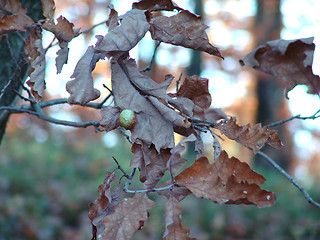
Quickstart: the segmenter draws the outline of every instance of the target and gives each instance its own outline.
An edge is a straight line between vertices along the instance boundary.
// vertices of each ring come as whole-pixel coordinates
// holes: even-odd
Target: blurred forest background
[[[15,239],[90,239],[91,227],[88,215],[88,204],[96,199],[98,186],[102,183],[106,172],[116,167],[112,157],[116,157],[122,167],[128,171],[131,156],[130,145],[122,134],[116,131],[108,133],[96,133],[93,128],[81,129],[55,125],[25,114],[11,115],[0,150],[0,240]],[[257,46],[267,41],[281,38],[290,39],[314,36],[316,41],[320,40],[319,30],[320,18],[315,9],[320,9],[320,2],[316,0],[298,1],[294,0],[180,0],[175,2],[180,6],[202,16],[208,27],[207,32],[212,44],[220,49],[225,60],[194,51],[162,43],[156,51],[154,65],[147,74],[156,81],[161,81],[166,74],[171,73],[176,77],[196,74],[209,79],[209,86],[212,96],[212,106],[221,108],[229,115],[236,116],[241,125],[261,122],[263,126],[298,114],[311,117],[320,107],[319,96],[312,96],[306,93],[306,88],[297,86],[289,95],[289,101],[284,96],[284,84],[265,74],[241,67],[238,61]],[[273,208],[261,209],[251,206],[220,206],[206,200],[189,197],[182,202],[184,224],[191,228],[191,235],[200,239],[320,239],[320,210],[308,204],[299,191],[281,175],[247,149],[234,142],[224,140],[221,145],[229,154],[251,164],[255,170],[267,179],[264,188],[277,193],[277,202]],[[285,146],[281,151],[265,147],[263,151],[269,155],[302,184],[316,201],[320,202],[320,120],[294,120],[277,128]],[[96,43],[95,35],[105,35],[108,30],[103,23],[89,32],[81,35],[70,42],[69,59],[61,74],[57,75],[54,60],[59,46],[52,47],[47,54],[48,67],[46,76],[47,90],[44,100],[68,97],[65,87],[79,58],[83,55],[87,46]],[[55,0],[57,17],[62,15],[83,31],[106,20],[108,16],[107,3],[112,3],[121,15],[131,8],[132,1],[78,0]],[[46,113],[57,118],[75,121],[100,120],[99,111],[65,104],[47,108]],[[164,228],[163,199],[154,199],[159,202],[151,211],[151,217],[134,239],[160,239]],[[150,63],[156,44],[148,33],[139,45],[131,51],[131,57],[135,58],[142,69]],[[100,61],[93,72],[96,87],[103,93],[98,102],[109,94],[103,84],[111,88],[109,61]],[[208,158],[213,158],[212,137],[204,135]],[[44,32],[44,47],[48,46],[53,38],[53,34]],[[184,156],[188,159],[195,159],[190,145]],[[313,69],[316,74],[320,73],[319,65]]]

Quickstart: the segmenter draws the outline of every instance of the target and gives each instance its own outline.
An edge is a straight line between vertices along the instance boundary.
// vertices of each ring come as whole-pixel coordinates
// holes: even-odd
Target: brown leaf
[[[118,20],[118,12],[115,10],[113,5],[111,4],[109,4],[108,7],[110,10],[109,17],[106,23],[108,27],[109,31],[118,26],[119,25]]]
[[[215,122],[222,119],[228,119],[228,116],[219,108],[208,108],[210,109],[205,109],[204,113],[207,120]]]
[[[149,146],[145,143],[139,140],[137,140],[133,145],[131,150],[134,154],[131,160],[130,167],[133,168],[139,168],[140,174],[140,181],[143,182],[147,189],[151,189],[155,187],[162,177],[167,169],[166,165],[170,156],[170,149],[161,149],[159,154],[153,145]]]
[[[100,112],[101,114],[102,119],[100,121],[100,125],[105,128],[106,132],[108,132],[115,129],[119,127],[119,121],[120,109],[116,107],[104,107],[106,108],[102,108]]]
[[[174,126],[183,127],[187,128],[191,126],[191,124],[186,117],[183,116],[178,113],[173,109],[171,108],[166,104],[161,103],[157,98],[150,96],[147,97],[152,104],[160,113],[163,117],[173,124]]]
[[[18,14],[24,15],[26,13],[27,9],[21,7],[21,4],[19,0],[2,0],[0,3],[0,9],[2,9],[15,15],[20,15]]]
[[[260,123],[255,125],[252,127],[248,124],[244,126],[237,125],[235,117],[231,117],[228,121],[223,121],[216,127],[230,139],[234,140],[250,149],[256,154],[265,144],[267,144],[277,149],[281,149],[283,145],[279,136],[276,130],[271,130],[266,126],[262,128]]]
[[[240,204],[255,205],[258,207],[266,207],[274,205],[275,199],[275,195],[272,193],[261,189],[259,186],[264,180],[263,176],[256,173],[245,163],[240,162],[238,159],[234,158],[229,159],[226,152],[222,151],[218,159],[212,164],[210,164],[207,158],[203,157],[195,161],[194,164],[175,177],[175,182],[180,186],[188,188],[195,196],[202,198],[206,198],[218,204]]]
[[[60,49],[57,52],[57,56],[55,60],[56,62],[57,73],[61,73],[61,72],[63,65],[67,63],[68,59],[68,55],[69,51],[68,44],[67,42],[59,42]]]
[[[184,144],[188,142],[192,142],[196,140],[198,138],[194,137],[196,136],[192,134],[191,135],[187,137],[182,140],[172,149],[171,150],[171,155],[166,165],[167,165],[167,169],[170,171],[171,175],[175,175],[179,170],[187,161],[187,160],[181,157],[181,153],[185,150],[185,147],[181,144]]]
[[[191,238],[189,237],[190,233],[190,229],[182,225],[182,221],[181,217],[182,213],[182,208],[177,199],[173,197],[169,197],[167,201],[165,207],[165,217],[166,215],[165,222],[166,228],[162,238],[165,240],[177,240],[194,239],[196,238]]]
[[[170,0],[142,0],[138,2],[134,2],[132,5],[132,9],[136,9],[154,11],[165,10],[169,11],[178,10],[182,10],[182,8],[178,7],[179,6]]]
[[[121,65],[115,62],[111,63],[112,81],[112,89],[115,102],[115,106],[121,109],[129,109],[135,112],[136,118],[135,126],[131,130],[131,138],[134,143],[138,139],[139,139],[146,143],[149,147],[153,143],[158,152],[162,149],[170,148],[174,147],[173,124],[164,117],[145,96],[147,92],[151,94],[157,94],[165,91],[168,83],[157,84],[150,78],[147,79],[143,77],[139,78],[139,76],[136,78],[137,67],[133,59],[124,61]],[[143,87],[132,84],[140,81],[146,84]],[[151,88],[147,84],[148,80],[150,83]],[[139,89],[139,87],[143,88],[143,91]],[[150,88],[150,93],[146,90]],[[134,68],[130,65],[134,64]]]
[[[61,42],[70,42],[72,39],[80,34],[80,29],[74,29],[74,24],[69,22],[67,19],[62,16],[60,16],[57,20],[58,23],[56,25],[52,19],[47,19],[47,20],[42,26],[42,28],[51,32],[56,36],[60,43]]]
[[[55,8],[55,4],[54,0],[41,0],[42,4],[43,14],[46,18],[53,19],[56,7]]]
[[[100,194],[100,195],[94,202],[89,204],[89,210],[90,208],[89,214],[88,216],[91,221],[93,228],[93,239],[96,239],[96,236],[102,233],[105,227],[102,225],[102,221],[106,216],[114,213],[114,207],[118,205],[120,201],[120,188],[116,188],[112,194],[111,191],[110,186],[111,182],[115,180],[115,173],[113,172],[107,172],[106,175],[104,182],[99,186],[98,190]]]
[[[149,77],[145,75],[141,74],[134,59],[128,59],[130,60],[126,61],[124,65],[122,66],[124,70],[127,73],[132,84],[142,92],[142,94],[154,96],[154,97],[166,100],[168,97],[166,93],[167,88],[169,87],[173,79],[173,75],[166,75],[164,80],[162,83],[158,83]]]
[[[205,111],[210,107],[211,103],[211,96],[208,89],[208,79],[199,77],[200,76],[194,75],[192,76],[188,76],[180,87],[178,92],[175,94],[168,94],[172,97],[177,97],[177,99],[182,98],[187,98],[193,101],[194,104],[193,109],[193,116],[198,118],[202,120],[206,120],[206,118]]]
[[[100,59],[99,55],[94,53],[94,49],[93,46],[90,46],[82,57],[77,64],[71,78],[75,79],[67,82],[66,87],[67,92],[70,93],[70,97],[68,99],[69,104],[76,103],[80,103],[82,106],[89,102],[96,99],[100,97],[100,91],[94,88],[93,83],[93,78],[91,73],[95,67],[96,62]]]
[[[135,232],[143,226],[148,217],[148,209],[153,208],[154,202],[148,198],[145,193],[136,193],[133,198],[124,198],[120,203],[115,209],[115,213],[107,216],[103,219],[102,223],[105,228],[99,239],[104,240],[127,240],[132,238]]]
[[[8,33],[15,31],[25,31],[27,27],[31,27],[34,23],[34,22],[31,18],[26,15],[22,14],[17,14],[19,15],[7,15],[3,16],[0,20],[0,35]]]
[[[240,64],[268,73],[279,79],[285,80],[287,85],[286,90],[286,96],[288,99],[288,92],[292,90],[297,85],[305,85],[309,88],[308,92],[312,94],[316,94],[320,92],[320,79],[318,75],[314,75],[312,71],[312,65],[315,46],[313,42],[313,37],[309,38],[305,38],[292,40],[278,40],[270,41],[260,46],[251,52],[240,61]]]
[[[155,40],[189,48],[196,50],[203,51],[216,56],[223,58],[220,53],[218,49],[209,43],[209,40],[204,30],[209,27],[202,22],[201,18],[185,10],[181,10],[178,14],[170,17],[162,16],[156,17],[151,19],[150,26],[150,31],[153,39]]]
[[[95,48],[96,51],[102,53],[106,56],[110,57],[112,56],[117,58],[118,57],[132,49],[142,39],[149,28],[149,24],[146,17],[144,10],[132,9],[134,10],[129,11],[124,15],[122,17],[121,25],[115,27],[111,29],[108,33],[103,39],[102,41],[98,41]]]
[[[31,78],[26,82],[30,88],[33,95],[38,102],[40,102],[43,96],[43,93],[45,89],[45,68],[46,64],[45,59],[45,51],[42,46],[42,35],[40,31],[37,31],[36,34],[32,30],[26,40],[26,44],[24,48],[26,55],[25,59],[28,63],[30,67],[28,74]]]

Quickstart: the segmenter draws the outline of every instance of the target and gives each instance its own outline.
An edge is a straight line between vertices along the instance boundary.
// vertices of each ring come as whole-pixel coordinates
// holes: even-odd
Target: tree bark
[[[0,70],[0,106],[9,106],[13,104],[17,101],[17,95],[15,91],[21,92],[22,85],[25,81],[27,77],[27,73],[28,67],[24,59],[25,55],[24,50],[25,40],[28,35],[28,31],[24,32],[13,32],[2,36],[0,43],[0,63],[1,61]],[[44,18],[42,14],[42,9],[41,0],[21,0],[21,6],[27,8],[27,15],[29,16],[36,22],[39,20]],[[7,122],[8,122],[10,115],[7,111],[0,111],[0,145],[4,135]]]

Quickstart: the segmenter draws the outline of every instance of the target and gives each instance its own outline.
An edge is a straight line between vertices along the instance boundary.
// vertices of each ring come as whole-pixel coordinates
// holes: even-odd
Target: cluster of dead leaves
[[[200,198],[205,198],[219,204],[251,204],[260,207],[272,206],[275,201],[275,195],[259,187],[265,181],[264,177],[255,172],[246,164],[233,157],[229,158],[228,154],[222,150],[218,140],[214,136],[214,152],[215,160],[212,164],[204,155],[203,144],[199,129],[204,126],[240,143],[256,153],[266,144],[278,149],[283,146],[277,132],[257,124],[252,127],[249,125],[239,126],[234,117],[229,118],[219,109],[211,109],[211,96],[208,89],[208,79],[197,76],[187,76],[177,92],[168,94],[168,88],[174,79],[173,75],[167,75],[160,84],[141,73],[134,59],[129,58],[129,51],[136,46],[149,30],[154,40],[205,52],[218,57],[223,58],[218,49],[211,44],[205,31],[207,27],[199,17],[181,8],[170,0],[143,0],[132,4],[131,10],[119,17],[117,12],[111,5],[107,25],[110,31],[104,36],[96,36],[97,42],[94,46],[90,46],[77,64],[66,89],[70,94],[67,102],[85,104],[100,97],[100,92],[94,88],[92,73],[98,61],[107,57],[111,62],[112,92],[114,99],[114,106],[102,108],[100,124],[107,132],[120,127],[119,116],[122,110],[129,109],[135,113],[135,124],[130,130],[133,156],[130,163],[130,167],[139,169],[140,180],[147,189],[136,193],[132,198],[122,198],[119,184],[111,191],[111,184],[115,179],[115,172],[108,172],[104,182],[99,188],[100,195],[90,206],[89,217],[93,226],[93,239],[130,239],[137,230],[141,228],[148,217],[148,210],[155,204],[147,196],[147,191],[154,191],[168,199],[165,208],[166,223],[163,239],[190,239],[190,230],[182,225],[180,201],[190,194]],[[29,28],[29,35],[25,44],[26,60],[30,66],[28,84],[36,100],[41,101],[45,88],[45,50],[42,45],[42,29],[52,32],[58,41],[60,48],[57,53],[56,62],[57,72],[60,73],[63,66],[68,60],[68,43],[80,33],[68,20],[61,16],[55,21],[54,16],[55,6],[53,0],[42,0],[44,20],[38,23],[29,18],[18,0],[2,0],[0,6],[6,13],[0,15],[0,35],[16,31],[25,31]],[[310,93],[319,93],[319,77],[312,74],[311,68],[314,46],[311,38],[288,41],[281,40],[269,42],[255,50],[244,58],[240,63],[272,74],[287,81],[287,92],[300,83],[307,85]],[[197,159],[189,168],[182,170],[187,160],[181,156],[187,142],[195,142]],[[175,146],[174,141],[174,131],[186,137]],[[159,186],[160,181],[168,170],[171,179]],[[168,17],[154,11],[174,11],[173,15]]]
[[[168,199],[165,208],[166,228],[162,239],[190,239],[190,230],[181,224],[181,202],[189,193],[201,198],[205,198],[219,204],[251,204],[260,207],[273,206],[275,199],[275,195],[259,187],[265,181],[264,177],[256,173],[246,164],[233,157],[229,158],[226,152],[221,149],[216,149],[216,160],[212,164],[203,154],[203,144],[199,133],[196,129],[193,119],[215,122],[214,128],[227,137],[236,141],[251,149],[256,153],[266,144],[279,148],[283,147],[281,141],[276,132],[258,124],[253,127],[249,125],[239,126],[234,118],[229,119],[220,109],[211,109],[211,96],[208,89],[208,79],[197,76],[187,76],[176,94],[168,94],[167,89],[175,77],[167,75],[160,84],[140,72],[134,59],[129,58],[129,52],[144,36],[149,30],[153,39],[159,41],[203,51],[216,56],[222,57],[218,49],[211,45],[205,33],[206,26],[202,22],[200,17],[180,8],[171,1],[141,1],[133,4],[133,9],[119,18],[117,12],[111,7],[108,23],[109,31],[106,36],[97,36],[98,40],[96,46],[90,46],[87,51],[94,52],[83,57],[91,56],[86,62],[96,62],[95,58],[101,58],[106,57],[111,59],[111,69],[112,91],[114,98],[114,106],[101,109],[101,125],[107,132],[120,127],[119,115],[123,109],[130,109],[135,113],[136,121],[135,125],[130,129],[133,155],[131,160],[130,167],[139,169],[141,182],[143,182],[147,190],[142,193],[136,193],[133,198],[122,198],[120,205],[112,205],[112,198],[109,192],[97,199],[90,207],[90,217],[92,221],[94,231],[93,238],[112,239],[130,239],[146,220],[146,212],[152,207],[153,202],[147,198],[147,191],[155,191]],[[188,168],[180,172],[187,160],[181,156],[187,142],[195,141],[199,158]],[[162,16],[153,16],[153,11],[160,10],[179,10],[176,14],[170,17]],[[174,141],[174,132],[178,132],[187,137],[175,146]],[[167,170],[171,174],[171,179],[158,187],[158,185]],[[86,104],[93,88],[77,101]],[[111,219],[116,219],[119,223],[116,228]],[[87,64],[87,73],[92,71],[92,66]],[[73,99],[80,94],[71,94],[69,99]],[[129,222],[122,226],[124,219]],[[99,213],[96,209],[106,209]],[[133,216],[122,214],[130,212]],[[109,210],[114,209],[116,214]],[[105,201],[101,202],[102,197]]]

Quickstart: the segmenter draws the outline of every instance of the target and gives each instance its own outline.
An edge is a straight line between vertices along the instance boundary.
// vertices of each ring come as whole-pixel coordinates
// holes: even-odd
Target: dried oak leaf
[[[0,9],[12,14],[13,15],[2,15],[0,11],[0,35],[8,33],[15,31],[25,31],[27,27],[33,26],[34,22],[30,17],[26,15],[26,8],[22,8],[21,5],[20,1],[16,0],[5,0],[0,2]]]
[[[206,120],[206,113],[205,115],[206,110],[210,107],[211,103],[211,96],[208,89],[208,79],[206,78],[202,78],[196,75],[192,75],[194,76],[188,76],[180,87],[177,93],[173,94],[169,94],[169,96],[174,97],[178,98],[176,99],[185,98],[189,99],[194,103],[193,108],[193,114],[190,116],[196,117],[202,120]]]
[[[258,207],[266,207],[274,205],[275,199],[275,194],[261,189],[260,186],[264,181],[264,177],[256,173],[245,163],[240,162],[238,159],[234,158],[229,159],[226,152],[222,151],[218,159],[211,165],[206,157],[202,157],[194,162],[194,164],[175,177],[175,181],[178,186],[186,187],[188,189],[196,196],[201,198],[205,198],[219,204],[238,204],[255,205]]]
[[[117,128],[120,126],[119,120],[119,116],[121,111],[119,108],[115,107],[104,107],[106,108],[102,108],[100,112],[101,114],[102,119],[100,120],[100,124],[103,128],[104,126],[105,131],[108,132]]]
[[[159,11],[161,10],[172,11],[176,9],[177,10],[184,10],[177,5],[177,4],[170,0],[142,0],[138,2],[134,2],[132,5],[132,9],[136,9],[154,11]]]
[[[170,17],[162,16],[156,17],[151,19],[150,24],[150,28],[149,30],[153,39],[162,42],[170,43],[171,44],[206,52],[213,55],[223,58],[218,49],[210,44],[209,40],[204,30],[209,27],[202,22],[201,18],[185,10],[181,10],[178,14]]]
[[[130,165],[131,168],[138,168],[140,172],[140,181],[143,182],[147,189],[151,189],[151,188],[155,187],[162,177],[167,169],[166,165],[170,157],[170,149],[161,149],[159,153],[152,144],[150,147],[142,141],[138,139],[133,145],[131,150],[133,154]]]
[[[42,4],[43,14],[46,18],[53,19],[56,7],[55,8],[55,4],[54,0],[41,0]]]
[[[99,186],[98,190],[100,195],[94,202],[89,204],[90,211],[88,216],[91,221],[93,229],[92,228],[93,235],[93,239],[97,239],[96,237],[103,232],[105,228],[102,224],[102,221],[106,216],[114,213],[114,208],[119,204],[120,200],[120,188],[117,186],[111,194],[110,183],[115,180],[115,172],[107,172],[104,182]]]
[[[59,44],[60,48],[57,52],[57,56],[55,60],[56,63],[57,73],[61,73],[61,72],[63,65],[67,63],[68,59],[68,55],[69,51],[68,44],[67,42],[60,42]]]
[[[95,67],[96,62],[100,59],[99,54],[95,54],[93,46],[90,46],[85,53],[81,58],[77,64],[71,78],[75,79],[67,82],[66,87],[67,92],[70,93],[70,97],[68,99],[69,104],[76,103],[80,103],[82,106],[89,102],[96,99],[100,97],[100,91],[94,88],[93,83],[93,78],[91,73]]]
[[[142,39],[149,28],[149,24],[144,10],[132,9],[122,16],[121,24],[111,29],[108,33],[103,39],[102,41],[98,41],[95,47],[96,51],[103,54],[108,57],[112,56],[116,58],[120,57],[123,53],[127,52],[136,46],[137,43]]]
[[[109,16],[107,21],[106,23],[108,27],[109,31],[118,26],[119,25],[118,18],[118,12],[115,10],[113,5],[111,4],[109,4],[108,7],[110,10]]]
[[[104,240],[125,240],[132,239],[135,232],[143,227],[144,223],[148,217],[148,209],[153,208],[154,202],[147,197],[146,193],[136,193],[133,198],[126,198],[122,199],[119,205],[115,209],[115,213],[111,215],[106,216],[102,221],[102,223],[105,228],[101,235],[99,239]]]
[[[229,120],[225,121],[221,121],[216,127],[224,134],[230,139],[234,140],[250,149],[256,154],[265,144],[267,144],[277,149],[281,149],[283,145],[279,136],[276,130],[271,130],[266,126],[262,128],[260,123],[255,125],[252,127],[248,124],[244,126],[239,126],[236,122],[236,118],[232,116]]]
[[[312,71],[312,65],[315,46],[313,42],[313,37],[306,38],[291,40],[278,40],[270,41],[258,47],[243,58],[239,63],[270,74],[278,79],[282,79],[286,81],[286,96],[288,99],[288,92],[292,90],[297,85],[305,85],[309,88],[308,92],[312,94],[316,94],[320,92],[320,79],[318,75],[314,75]]]
[[[61,16],[57,19],[57,23],[58,22],[56,25],[52,19],[47,19],[47,20],[42,26],[42,28],[53,33],[59,41],[60,42],[70,42],[72,39],[80,34],[80,29],[74,29],[74,24],[68,21],[65,17]]]
[[[22,14],[22,15],[26,13],[26,8],[22,8],[19,0],[3,0],[1,1],[0,2],[0,9],[3,10],[4,10],[15,15],[17,15]]]
[[[120,61],[111,63],[112,81],[113,91],[115,106],[121,109],[130,109],[135,112],[136,118],[136,122],[134,126],[131,130],[131,138],[134,143],[138,138],[149,146],[153,143],[158,152],[162,149],[172,148],[174,145],[173,124],[177,118],[181,120],[181,116],[178,112],[172,111],[170,116],[163,116],[158,109],[154,106],[155,102],[154,100],[153,104],[147,96],[150,95],[159,98],[163,97],[167,99],[166,90],[170,83],[168,81],[158,84],[151,79],[141,74],[138,69],[134,60],[130,59],[128,60]],[[186,123],[186,127],[190,123]],[[168,120],[170,117],[171,121]]]
[[[69,22],[67,19],[62,16],[60,16],[57,20],[57,25],[52,18],[48,18],[42,27],[47,30],[53,33],[59,41],[60,50],[57,51],[56,63],[57,73],[61,73],[62,68],[65,63],[67,63],[68,57],[69,47],[68,49],[68,44],[72,39],[80,34],[80,29],[74,29],[74,24]],[[50,12],[46,13],[50,16],[51,14]],[[51,11],[49,9],[53,6],[49,7],[48,11]]]
[[[26,44],[24,48],[26,55],[25,59],[28,63],[30,67],[28,74],[31,78],[26,82],[31,89],[31,91],[36,100],[36,101],[40,102],[43,96],[43,93],[45,89],[46,84],[45,83],[45,68],[46,64],[45,59],[45,51],[42,45],[42,35],[40,31],[36,31],[36,35],[32,30],[26,40]]]
[[[169,197],[171,198],[168,198],[166,203],[164,212],[165,214],[165,224],[166,228],[164,233],[163,236],[163,240],[183,240],[188,239],[186,240],[195,239],[189,237],[190,233],[190,229],[182,225],[182,221],[181,217],[182,213],[182,208],[177,199],[173,197]]]

